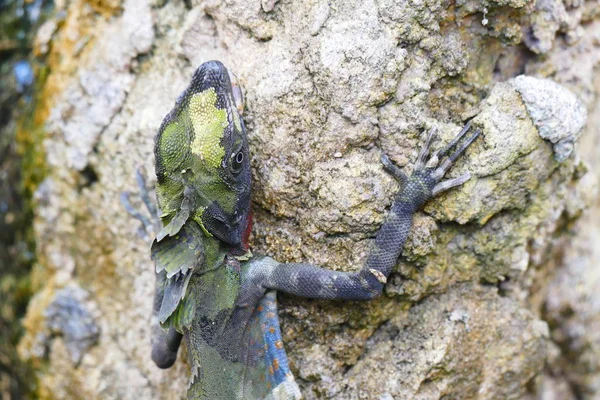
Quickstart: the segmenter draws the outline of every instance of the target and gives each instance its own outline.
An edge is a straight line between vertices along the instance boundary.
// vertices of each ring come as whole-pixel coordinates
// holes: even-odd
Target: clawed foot
[[[149,213],[152,220],[147,217],[137,208],[132,205],[130,201],[130,192],[126,191],[121,193],[120,200],[128,214],[140,221],[142,225],[138,231],[138,235],[146,240],[149,234],[153,234],[158,231],[160,224],[157,212],[157,209],[149,194],[150,190],[145,179],[145,173],[140,167],[136,171],[136,179],[141,199]]]
[[[431,188],[431,197],[449,189],[463,184],[470,179],[470,172],[456,178],[440,181],[458,158],[471,144],[480,135],[480,130],[477,129],[471,134],[465,138],[465,136],[471,127],[471,121],[469,121],[455,138],[449,143],[441,149],[430,154],[431,143],[436,135],[436,129],[431,129],[419,154],[412,175],[409,179],[386,155],[381,156],[381,161],[385,170],[403,184],[407,183],[410,180],[418,180]]]

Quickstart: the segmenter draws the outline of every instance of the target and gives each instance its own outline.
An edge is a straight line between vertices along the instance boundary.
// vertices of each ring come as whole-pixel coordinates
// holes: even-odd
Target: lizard
[[[152,244],[151,257],[155,264],[157,277],[153,311],[154,317],[152,359],[159,368],[170,368],[176,360],[181,341],[185,338],[189,354],[191,373],[187,395],[188,399],[301,399],[302,395],[288,365],[277,314],[276,290],[303,297],[335,300],[370,300],[380,295],[390,273],[397,262],[412,225],[413,214],[437,194],[465,183],[470,177],[469,173],[443,181],[444,176],[458,158],[481,133],[478,129],[467,135],[471,127],[470,120],[447,145],[436,151],[429,149],[437,131],[431,129],[418,156],[411,175],[407,176],[385,153],[381,158],[383,168],[399,181],[401,187],[375,239],[364,266],[358,272],[339,272],[304,263],[281,263],[268,256],[251,255],[248,242],[252,224],[251,209],[251,168],[247,134],[242,115],[244,108],[242,91],[226,67],[220,61],[210,61],[201,65],[194,73],[189,85],[177,99],[174,107],[165,117],[155,138],[154,148],[157,198],[161,227]],[[154,216],[159,214],[150,200],[144,178],[138,172],[138,181],[144,202]],[[130,214],[148,224],[148,220],[132,207],[125,192],[122,201]]]

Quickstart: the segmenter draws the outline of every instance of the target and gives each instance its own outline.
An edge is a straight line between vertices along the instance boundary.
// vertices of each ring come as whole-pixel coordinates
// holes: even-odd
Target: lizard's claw
[[[408,179],[407,175],[395,164],[389,158],[386,154],[382,154],[381,158],[380,160],[383,166],[384,170],[394,177],[400,184],[405,184]]]
[[[128,214],[142,223],[142,225],[138,231],[138,235],[143,238],[147,238],[148,234],[147,233],[152,231],[153,226],[149,219],[134,206],[131,203],[129,198],[131,194],[127,191],[121,193],[120,197],[120,201],[123,206]]]
[[[138,167],[136,170],[136,181],[140,192],[140,196],[149,213],[150,213],[153,219],[157,219],[158,215],[157,208],[153,201],[151,201],[149,193],[150,189],[147,184],[146,179],[147,173],[143,167]]]
[[[480,131],[477,129],[469,136],[465,140],[460,146],[437,167],[431,176],[437,180],[441,179],[454,163],[457,159],[479,135]],[[459,143],[471,126],[470,121],[451,142],[441,150],[435,154],[433,156],[430,162],[435,160],[436,164],[439,162],[439,157],[443,157]],[[430,167],[435,167],[435,164]]]
[[[467,123],[455,137],[454,139],[443,148],[437,151],[436,154],[439,158],[444,157],[462,138],[469,131],[471,127],[471,123],[472,121],[471,120],[467,122]]]
[[[419,171],[426,167],[426,161],[429,154],[431,143],[437,132],[437,128],[431,128],[427,136],[426,141],[419,153],[417,160],[414,167],[414,171]],[[430,158],[430,161],[437,158],[435,154]]]
[[[451,188],[462,185],[469,180],[471,176],[469,172],[468,172],[458,177],[443,181],[435,185],[432,191],[432,195],[434,196],[441,192],[445,191]]]
[[[432,190],[432,195],[436,195],[451,188],[462,185],[472,177],[468,172],[459,177],[440,182],[440,181],[458,158],[471,144],[481,133],[478,128],[459,145],[459,143],[467,133],[471,127],[471,121],[469,121],[452,141],[440,150],[434,153],[428,163],[428,167],[435,168],[430,176],[438,182]],[[459,147],[438,166],[440,158],[444,157],[457,146]]]
[[[131,193],[127,191],[121,193],[120,197],[120,201],[128,214],[142,223],[142,225],[138,233],[141,237],[146,238],[148,233],[152,234],[157,231],[160,224],[156,207],[152,201],[149,194],[150,190],[147,185],[145,177],[145,173],[141,167],[136,170],[136,181],[139,189],[140,197],[145,206],[150,214],[151,218],[150,219],[136,207],[132,205],[130,199]]]

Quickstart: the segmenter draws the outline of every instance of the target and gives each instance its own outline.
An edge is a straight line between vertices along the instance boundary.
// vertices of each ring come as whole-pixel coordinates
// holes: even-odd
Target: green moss
[[[29,105],[19,120],[17,126],[17,132],[16,136],[19,152],[22,158],[22,188],[25,199],[30,200],[39,185],[47,175],[47,170],[46,157],[43,145],[43,141],[45,137],[45,133],[43,125],[47,112],[41,108],[46,103],[35,97]],[[47,77],[49,71],[47,67],[41,67],[37,74],[35,93],[40,93]]]
[[[6,156],[0,163],[0,170],[8,176],[6,190],[0,190],[0,203],[6,206],[8,211],[1,214],[0,229],[3,233],[0,237],[0,300],[0,312],[0,379],[3,387],[9,387],[10,394],[16,398],[32,398],[35,387],[35,377],[30,365],[21,361],[16,352],[16,346],[24,331],[19,321],[26,311],[27,305],[33,293],[31,272],[35,259],[35,245],[32,225],[33,217],[31,202],[33,190],[26,190],[23,185],[26,174],[25,167],[29,154],[25,153],[18,154],[12,139],[2,151]],[[16,134],[21,128],[19,123],[18,126],[4,127],[2,134],[9,135],[14,139]]]
[[[36,378],[31,365],[20,360],[16,351],[16,347],[23,333],[23,327],[20,322],[25,313],[30,299],[35,290],[32,272],[35,259],[35,242],[33,228],[33,194],[46,175],[45,155],[43,149],[44,132],[41,119],[35,117],[41,112],[37,108],[39,103],[35,98],[28,102],[22,96],[14,108],[15,123],[0,128],[3,134],[12,139],[2,144],[2,150],[6,156],[0,163],[0,170],[6,173],[11,193],[0,190],[0,203],[8,205],[8,213],[2,213],[1,230],[9,234],[0,236],[0,303],[4,306],[0,307],[0,367],[2,371],[0,378],[5,388],[8,384],[11,395],[17,398],[35,398]],[[42,88],[45,78],[45,70],[42,70],[35,89]]]

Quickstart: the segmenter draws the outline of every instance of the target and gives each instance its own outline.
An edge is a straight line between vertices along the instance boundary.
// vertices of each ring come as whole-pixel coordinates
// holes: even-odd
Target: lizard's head
[[[246,251],[250,222],[251,174],[246,130],[241,116],[242,104],[241,88],[232,84],[227,69],[218,60],[203,63],[195,72],[190,85],[180,96],[173,110],[165,117],[155,140],[155,151],[157,183],[157,196],[164,223],[172,220],[181,209],[185,199],[190,208],[189,218],[193,219],[207,232],[231,246],[232,252],[239,254]]]

